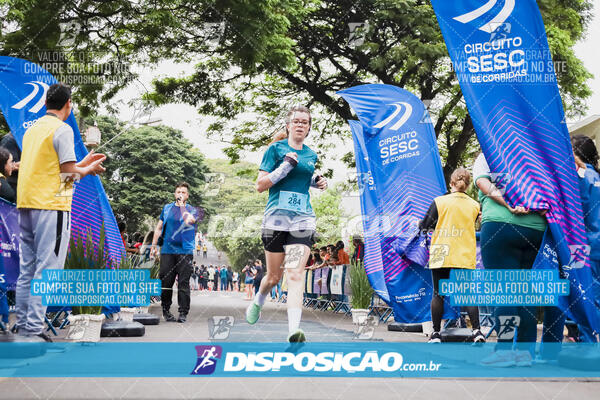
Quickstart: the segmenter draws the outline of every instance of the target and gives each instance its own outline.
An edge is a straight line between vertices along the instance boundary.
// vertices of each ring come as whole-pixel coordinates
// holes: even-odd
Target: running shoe
[[[297,330],[289,334],[287,339],[289,343],[301,343],[306,341],[306,337],[304,332],[300,329],[297,329]]]
[[[440,333],[436,331],[434,331],[431,335],[429,340],[428,343],[440,343],[442,342]]]
[[[250,324],[255,324],[258,320],[260,317],[261,309],[262,308],[255,303],[253,302],[247,307],[246,312],[246,321]]]
[[[477,330],[474,330],[472,335],[472,339],[474,343],[485,343],[486,341],[485,337],[479,329],[475,329]]]
[[[521,367],[531,367],[532,365],[532,357],[530,352],[528,351],[516,351],[515,354],[515,360],[516,366]]]
[[[516,365],[516,356],[514,351],[510,350],[500,350],[492,353],[488,356],[484,358],[479,363],[484,366],[497,367],[511,367]]]
[[[51,337],[46,334],[46,333],[43,332],[37,335],[36,336],[42,339],[46,342],[52,343],[53,341]]]
[[[168,310],[163,309],[163,316],[165,320],[165,321],[170,322],[175,322],[176,320],[173,314]]]

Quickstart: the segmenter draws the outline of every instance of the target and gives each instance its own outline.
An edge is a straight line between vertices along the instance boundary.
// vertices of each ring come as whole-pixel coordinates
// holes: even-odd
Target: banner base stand
[[[443,342],[472,342],[472,330],[468,328],[449,328],[447,329],[442,329],[440,333]]]
[[[101,337],[139,337],[144,336],[145,332],[145,326],[138,322],[109,321],[108,321],[103,323],[101,331]]]
[[[154,314],[150,313],[137,313],[133,315],[133,321],[141,323],[143,325],[159,325],[160,319],[160,317]]]
[[[388,324],[388,331],[405,332],[421,333],[423,332],[422,325],[421,323],[405,323],[393,322]]]

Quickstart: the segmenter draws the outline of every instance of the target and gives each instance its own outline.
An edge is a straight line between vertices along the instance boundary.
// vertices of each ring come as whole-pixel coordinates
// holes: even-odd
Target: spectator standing
[[[17,206],[19,213],[20,241],[20,270],[16,287],[16,323],[13,329],[20,335],[29,336],[37,336],[47,341],[52,341],[44,332],[44,320],[46,308],[42,303],[42,296],[30,296],[31,281],[35,278],[40,278],[45,269],[63,269],[69,244],[72,194],[67,190],[65,195],[57,196],[61,189],[72,187],[72,181],[62,178],[60,174],[82,178],[88,175],[95,175],[105,171],[101,164],[106,159],[106,155],[90,153],[77,163],[74,147],[74,131],[65,121],[72,114],[71,89],[63,84],[53,84],[48,89],[46,96],[46,115],[38,119],[25,133],[23,138],[19,180],[17,188]]]
[[[208,275],[208,271],[206,266],[205,265],[201,265],[199,274],[200,288],[201,290],[205,290],[207,289]]]
[[[441,322],[444,310],[444,300],[439,289],[441,279],[449,279],[453,269],[465,269],[474,270],[476,266],[476,245],[475,226],[480,210],[479,204],[465,193],[471,182],[470,172],[463,168],[457,168],[451,175],[450,183],[451,193],[442,196],[436,197],[430,206],[424,218],[419,225],[419,232],[432,231],[431,240],[429,266],[431,271],[433,286],[433,294],[431,302],[431,313],[433,325],[433,332],[430,337],[429,343],[441,343]],[[478,306],[462,306],[469,315],[473,331],[472,338],[474,342],[485,342],[485,338],[480,330]],[[436,249],[447,249],[447,254],[436,255]],[[458,229],[463,234],[451,236],[447,233]]]
[[[228,273],[227,269],[224,265],[222,266],[221,267],[220,273],[221,285],[221,290],[223,291],[227,291],[228,287]]]
[[[196,261],[193,261],[193,267],[191,276],[190,283],[191,290],[197,290],[199,289],[198,282],[198,268],[196,264]]]
[[[8,150],[4,148],[0,147],[0,197],[12,203],[16,203],[16,192],[13,187],[10,183],[10,178],[16,168],[14,163],[12,154]]]
[[[237,271],[233,271],[232,275],[233,289],[233,290],[238,291],[240,290],[240,285],[239,274]]]
[[[344,247],[344,242],[340,240],[340,241],[337,242],[335,247],[335,251],[337,251],[337,265],[348,265],[349,263],[349,256],[347,252],[345,251]]]
[[[352,261],[355,262],[360,262],[363,260],[364,256],[364,244],[362,238],[358,236],[354,236],[353,238],[354,252],[352,256]]]
[[[160,271],[159,276],[162,282],[162,290],[161,297],[163,316],[166,321],[175,321],[175,317],[171,314],[170,309],[172,302],[172,289],[176,279],[178,283],[178,309],[179,315],[176,322],[185,323],[190,307],[190,279],[193,269],[192,265],[195,233],[195,225],[197,217],[197,210],[187,203],[189,195],[189,184],[181,181],[175,188],[175,201],[164,206],[155,230],[152,249],[154,253],[158,253],[157,239],[162,235],[163,241],[160,258]]]
[[[233,281],[233,272],[231,266],[227,266],[227,277],[228,287],[230,291],[233,291],[234,282]]]
[[[503,174],[498,171],[492,171],[482,152],[477,158],[473,166],[473,179],[478,188],[482,214],[480,239],[482,261],[485,269],[531,269],[539,251],[547,225],[546,218],[537,212],[533,212],[520,205],[510,206],[505,200],[501,189],[496,186],[502,183]],[[481,360],[482,364],[488,366],[518,365],[525,366],[533,364],[529,344],[536,342],[537,331],[536,308],[528,306],[500,306],[495,308],[493,316],[498,338],[495,352]],[[516,347],[513,341],[516,335]]]
[[[264,276],[264,271],[261,260],[257,259],[254,264],[254,293],[257,294],[260,287],[261,282]]]
[[[218,266],[215,267],[214,284],[214,290],[217,291],[219,290],[220,272],[220,267]]]
[[[213,266],[214,265],[210,265],[208,269],[208,284],[209,290],[213,290],[214,288],[215,280],[214,282],[215,272],[216,272]]]
[[[7,177],[7,182],[12,188],[16,195],[17,190],[18,174],[18,170],[20,163],[22,153],[12,133],[9,133],[0,140],[0,147],[7,149],[12,156],[13,162],[15,167],[12,174]]]
[[[252,269],[249,263],[247,263],[242,270],[242,274],[244,274],[245,292],[246,295],[245,300],[251,300],[252,298],[252,291],[254,280],[254,276],[252,270]]]

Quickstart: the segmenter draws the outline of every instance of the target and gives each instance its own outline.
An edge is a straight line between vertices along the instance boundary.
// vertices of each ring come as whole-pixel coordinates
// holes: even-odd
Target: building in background
[[[587,136],[591,138],[595,141],[596,147],[600,147],[600,114],[596,114],[588,117],[578,122],[574,123],[568,125],[568,129],[571,136],[579,134]]]

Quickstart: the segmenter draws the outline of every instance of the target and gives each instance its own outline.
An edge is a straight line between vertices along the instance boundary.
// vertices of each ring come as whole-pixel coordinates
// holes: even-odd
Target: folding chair
[[[305,293],[304,295],[305,297],[304,306],[308,308],[314,308],[317,303],[318,299],[317,300],[317,295],[313,293]]]
[[[344,314],[349,315],[351,314],[351,308],[348,300],[348,296],[346,295],[334,295],[336,298],[335,302],[334,300],[335,307],[333,311],[336,313],[340,312],[344,312]]]
[[[389,319],[393,314],[393,310],[391,307],[387,306],[384,312],[380,318],[380,321],[386,323],[387,323]]]
[[[58,334],[54,325],[57,324],[59,329],[63,329],[69,323],[68,318],[71,311],[72,310],[70,306],[51,306],[47,308],[47,310],[44,319],[47,326],[46,331],[51,331],[56,337]],[[50,319],[47,315],[53,313],[55,315]]]
[[[369,307],[368,306],[369,311],[368,316],[374,315],[378,317],[379,319],[381,316],[381,315],[379,311],[379,307],[375,304],[376,302],[376,297],[375,293],[373,293],[371,299]]]

